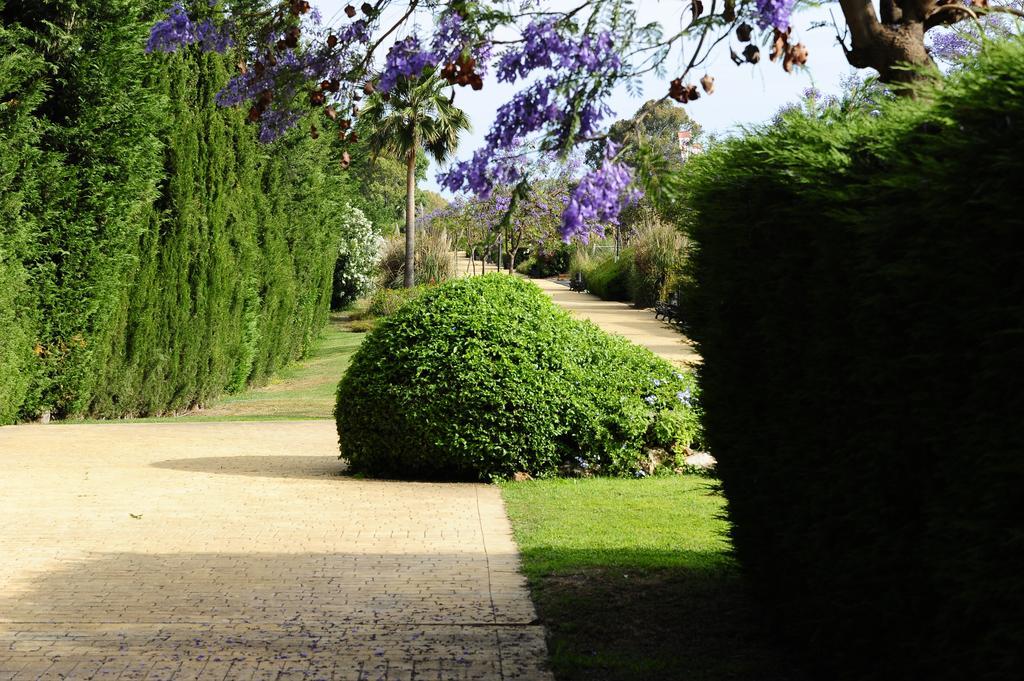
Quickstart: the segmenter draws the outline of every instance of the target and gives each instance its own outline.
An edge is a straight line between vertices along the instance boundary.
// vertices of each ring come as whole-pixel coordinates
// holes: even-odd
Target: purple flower
[[[195,26],[194,34],[195,36],[195,41],[199,43],[203,51],[222,53],[234,45],[234,43],[226,27],[222,28],[216,27],[210,19],[206,19]]]
[[[388,52],[378,87],[381,92],[389,92],[395,85],[400,78],[415,78],[422,74],[427,67],[435,67],[440,60],[435,52],[422,49],[419,39],[415,34],[395,43]]]
[[[789,20],[793,10],[796,0],[756,0],[756,9],[758,16],[757,22],[760,28],[764,29],[772,27],[785,31],[789,26]]]
[[[563,214],[562,235],[564,240],[568,241],[575,235],[586,241],[591,233],[590,224],[617,224],[618,216],[623,208],[639,200],[641,193],[637,188],[630,189],[633,178],[632,170],[625,164],[613,161],[615,146],[609,143],[603,165],[583,177],[570,196],[568,204]]]
[[[175,2],[166,12],[167,18],[154,24],[145,48],[147,53],[151,53],[155,51],[168,52],[174,52],[180,47],[196,43],[196,29],[184,8],[181,2]]]
[[[175,52],[179,48],[198,43],[203,51],[223,53],[234,44],[230,36],[228,26],[218,27],[209,18],[197,23],[190,18],[181,2],[176,2],[166,10],[166,18],[153,25],[145,48],[147,53],[158,52]]]

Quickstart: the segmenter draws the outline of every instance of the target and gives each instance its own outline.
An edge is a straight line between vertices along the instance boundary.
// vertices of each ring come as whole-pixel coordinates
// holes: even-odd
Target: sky
[[[723,135],[737,132],[743,127],[769,121],[779,108],[786,104],[800,100],[803,92],[812,86],[827,94],[839,94],[840,80],[853,72],[837,42],[828,6],[798,11],[793,18],[793,42],[803,42],[809,50],[808,67],[787,75],[779,63],[767,60],[767,49],[762,48],[762,61],[757,65],[735,66],[730,59],[728,47],[719,44],[706,66],[706,72],[715,77],[715,93],[685,105],[688,114],[708,132]],[[507,101],[520,85],[501,84],[491,77],[486,79],[484,89],[476,93],[467,87],[457,89],[456,104],[466,111],[473,125],[473,131],[463,136],[456,157],[465,160],[481,145],[494,119],[497,107]],[[678,74],[672,74],[672,67],[680,65],[678,52],[669,59],[667,72],[663,78],[649,73],[642,82],[642,94],[634,95],[620,87],[608,102],[615,115],[607,121],[630,117],[648,99],[659,98],[668,91],[668,82]],[[689,19],[689,3],[678,0],[638,0],[637,5],[640,23],[658,21],[668,28],[679,26],[684,12]],[[320,0],[316,3],[327,22],[335,16],[344,21],[342,10],[349,0]],[[403,37],[416,25],[424,35],[429,34],[431,23],[429,15],[418,16],[415,24],[395,37]],[[450,196],[436,182],[437,167],[432,167],[422,187]],[[546,7],[567,7],[573,4],[564,0],[550,0],[543,3]],[[842,28],[842,17],[837,2],[831,9]],[[732,40],[733,47],[739,53],[744,45]],[[811,28],[812,24],[826,22],[829,27]],[[692,82],[696,83],[705,71],[695,73]]]

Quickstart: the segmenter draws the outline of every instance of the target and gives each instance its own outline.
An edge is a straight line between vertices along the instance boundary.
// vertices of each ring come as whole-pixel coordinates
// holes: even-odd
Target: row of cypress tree
[[[337,222],[352,180],[343,180],[331,145],[297,132],[269,146],[261,145],[240,111],[218,108],[213,97],[231,75],[231,56],[195,54],[146,55],[142,46],[161,5],[157,0],[0,0],[0,423],[37,417],[148,415],[182,410],[261,379],[306,351],[326,320],[338,237]]]

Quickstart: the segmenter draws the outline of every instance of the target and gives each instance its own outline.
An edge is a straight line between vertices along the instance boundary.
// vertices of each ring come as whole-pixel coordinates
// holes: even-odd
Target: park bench
[[[682,317],[678,303],[678,297],[674,293],[667,301],[663,300],[655,302],[655,319],[662,318],[667,321],[675,323],[682,323]]]
[[[577,272],[575,276],[570,280],[569,285],[570,290],[576,292],[583,292],[587,289],[584,280],[583,282],[582,273]]]

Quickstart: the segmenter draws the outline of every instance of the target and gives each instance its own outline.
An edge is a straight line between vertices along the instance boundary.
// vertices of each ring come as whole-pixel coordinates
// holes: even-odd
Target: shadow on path
[[[0,677],[91,679],[413,679],[543,679],[544,635],[520,597],[510,597],[520,576],[488,582],[488,556],[479,552],[422,554],[384,553],[216,553],[98,553],[35,576],[30,582],[0,598]]]
[[[335,457],[315,456],[261,456],[235,456],[171,459],[155,462],[149,465],[158,468],[190,472],[272,478],[314,479],[344,475],[348,463]]]

